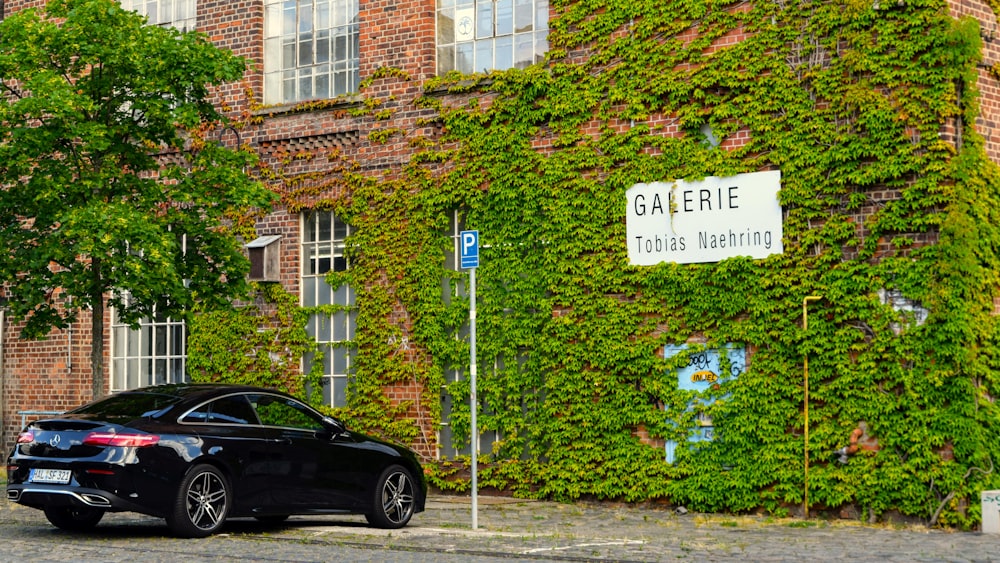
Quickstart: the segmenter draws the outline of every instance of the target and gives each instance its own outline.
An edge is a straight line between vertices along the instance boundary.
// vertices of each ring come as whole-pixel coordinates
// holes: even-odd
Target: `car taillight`
[[[17,443],[20,444],[26,443],[30,443],[34,441],[34,434],[30,431],[24,431],[19,434],[17,438]]]
[[[112,432],[92,432],[84,438],[83,445],[100,446],[133,447],[145,447],[155,445],[159,440],[159,436],[155,435],[134,433],[124,434],[120,434]]]

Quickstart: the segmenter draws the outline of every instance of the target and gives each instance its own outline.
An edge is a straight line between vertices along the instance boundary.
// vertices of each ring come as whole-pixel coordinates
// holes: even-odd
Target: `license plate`
[[[29,478],[30,482],[39,483],[65,484],[69,482],[71,477],[71,470],[47,469],[40,469],[36,468],[31,470]]]

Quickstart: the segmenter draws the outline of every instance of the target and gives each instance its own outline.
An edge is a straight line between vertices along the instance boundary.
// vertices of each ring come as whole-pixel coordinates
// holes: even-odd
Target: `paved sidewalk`
[[[951,532],[915,527],[866,526],[856,521],[827,521],[741,516],[678,514],[672,510],[610,503],[585,503],[565,504],[479,496],[478,530],[472,530],[470,497],[435,495],[429,499],[426,512],[416,515],[410,526],[398,531],[375,530],[363,526],[363,519],[333,518],[325,521],[303,517],[293,518],[289,527],[267,534],[269,538],[387,546],[399,549],[501,556],[517,559],[660,562],[684,560],[700,561],[1000,561],[1000,536],[972,532]]]

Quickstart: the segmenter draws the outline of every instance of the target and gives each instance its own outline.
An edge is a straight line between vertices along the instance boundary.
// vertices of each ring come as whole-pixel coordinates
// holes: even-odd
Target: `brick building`
[[[253,116],[252,125],[225,133],[225,141],[251,145],[272,162],[306,150],[334,151],[362,164],[362,173],[376,177],[399,173],[415,150],[404,139],[375,142],[371,133],[394,127],[418,133],[430,112],[412,102],[425,93],[425,81],[455,70],[467,73],[524,66],[543,60],[548,49],[549,21],[559,15],[547,0],[413,0],[123,0],[124,5],[148,15],[151,23],[199,30],[219,45],[253,62],[244,82],[221,90],[220,98],[236,115]],[[3,421],[0,443],[9,444],[26,411],[62,411],[90,399],[88,318],[66,331],[55,331],[44,341],[21,341],[17,324],[3,318],[0,308],[0,411]],[[343,245],[352,228],[330,211],[294,210],[280,207],[257,225],[261,245],[274,244],[279,250],[278,272],[270,274],[307,307],[325,304],[353,306],[357,292],[348,286],[332,289],[323,279],[326,273],[347,268]],[[185,378],[185,326],[169,319],[151,319],[137,331],[116,323],[109,311],[106,359],[110,392]],[[984,50],[979,76],[982,109],[976,125],[991,159],[1000,163],[1000,87],[990,65],[1000,61],[1000,40],[996,16],[984,1],[950,0],[953,16],[969,15],[980,21]],[[345,406],[352,367],[347,342],[355,336],[352,312],[330,314],[330,323],[310,322],[308,330],[328,352],[323,370],[325,400],[332,406]],[[452,443],[447,430],[447,409],[442,421],[418,420],[423,437],[417,444],[424,456],[451,455],[468,450]],[[349,113],[364,102],[353,95],[371,78],[365,95],[394,110],[388,121]],[[411,415],[419,418],[420,384],[394,384],[390,397],[415,403]],[[293,173],[320,171],[332,164],[313,159],[288,166]],[[709,49],[721,49],[741,41],[739,33],[716,38]],[[747,140],[744,131],[726,137],[721,147],[732,151]],[[6,13],[43,2],[8,0],[3,4]],[[676,120],[660,116],[664,135],[678,135]],[[955,143],[961,123],[943,123],[942,130]],[[394,313],[405,340],[409,329],[405,310]],[[409,78],[379,77],[378,70],[391,67]],[[336,186],[314,196],[315,201],[340,195]],[[586,57],[584,50],[569,53],[569,57]],[[437,97],[462,96],[441,90]],[[451,235],[456,237],[460,224],[454,222]],[[418,350],[408,351],[420,362]],[[423,133],[434,135],[432,125]]]
[[[483,12],[496,26],[494,31],[480,31],[480,39],[456,43],[453,30],[441,30],[452,38],[438,38],[438,24],[454,21],[454,3],[340,0],[300,3],[275,0],[125,0],[122,5],[148,16],[150,23],[203,32],[216,44],[248,59],[253,65],[244,82],[219,91],[220,103],[227,103],[236,115],[246,111],[265,118],[262,124],[238,132],[238,141],[258,147],[262,155],[280,155],[308,148],[341,149],[362,160],[374,172],[404,161],[394,146],[376,146],[364,140],[374,127],[372,120],[345,119],[342,111],[358,105],[352,97],[360,82],[384,65],[400,68],[413,78],[408,85],[374,86],[374,94],[410,100],[419,93],[421,81],[448,70],[521,66],[544,58],[549,10],[547,0],[518,0],[504,3],[496,12]],[[90,399],[88,316],[84,312],[76,325],[38,342],[19,339],[19,325],[0,316],[2,370],[0,404],[3,420],[0,443],[7,445],[28,413],[63,411]],[[349,287],[335,291],[319,279],[330,269],[344,267],[342,245],[349,228],[330,213],[302,214],[278,210],[258,225],[261,235],[280,235],[280,281],[289,291],[301,294],[303,304],[353,303],[354,297]],[[185,326],[170,319],[150,319],[137,331],[117,323],[112,310],[105,321],[110,330],[105,357],[110,392],[151,384],[185,380]],[[345,349],[334,346],[353,332],[349,319],[337,319],[345,333],[315,335],[333,351],[325,369],[328,401],[335,406],[343,406],[349,369]],[[300,101],[334,99],[342,100],[324,109],[305,112],[294,108]],[[44,5],[44,1],[5,1],[4,13]],[[250,110],[245,88],[253,90],[253,103],[268,109]],[[418,116],[402,114],[402,125],[411,125]],[[226,142],[237,142],[232,129],[224,132]],[[458,13],[471,13],[471,2]],[[401,390],[403,397],[416,392]]]

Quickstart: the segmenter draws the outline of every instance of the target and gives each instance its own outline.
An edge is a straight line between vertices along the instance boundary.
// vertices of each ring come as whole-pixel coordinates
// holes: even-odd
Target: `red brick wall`
[[[2,389],[0,397],[3,413],[3,422],[0,426],[0,441],[5,455],[20,427],[22,418],[18,413],[22,411],[65,411],[92,400],[92,382],[90,362],[91,336],[91,315],[84,310],[76,324],[66,330],[53,330],[44,340],[25,340],[18,338],[24,323],[13,323],[9,317],[4,318],[2,360]],[[108,330],[103,354],[105,365],[109,362]],[[105,325],[110,323],[110,313],[105,316]]]
[[[1000,84],[990,71],[990,67],[1000,62],[1000,29],[998,25],[997,17],[987,3],[981,0],[949,0],[949,5],[952,15],[956,17],[968,16],[977,19],[980,23],[980,33],[983,44],[982,60],[979,66],[980,117],[976,121],[976,130],[985,138],[987,154],[995,162],[1000,162]]]

